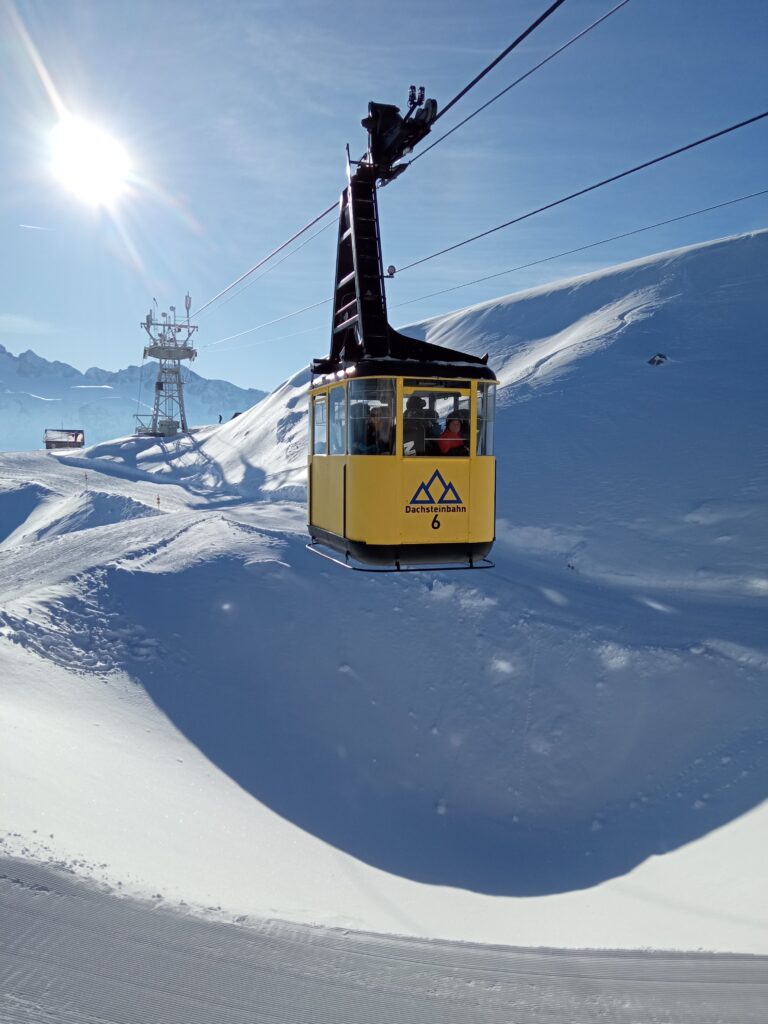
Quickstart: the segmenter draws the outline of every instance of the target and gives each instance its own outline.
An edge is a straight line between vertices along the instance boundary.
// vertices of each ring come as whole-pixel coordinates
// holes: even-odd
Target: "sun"
[[[55,175],[63,185],[81,200],[93,206],[112,206],[128,188],[131,165],[127,152],[118,142],[94,125],[74,116],[66,116],[56,125],[51,134],[52,168]]]

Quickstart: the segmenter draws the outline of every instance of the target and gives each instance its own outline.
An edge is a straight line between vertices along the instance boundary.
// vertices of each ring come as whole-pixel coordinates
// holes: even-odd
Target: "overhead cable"
[[[336,201],[319,215],[314,218],[298,231],[247,271],[196,310],[191,316],[196,317],[205,309],[243,281],[316,224],[338,208],[338,201]]]
[[[631,0],[622,0],[617,5],[592,23],[518,78],[505,88],[462,120],[443,135],[439,137],[410,160],[409,165],[413,163],[439,144],[501,97],[530,76],[626,5]]]
[[[308,305],[282,316],[229,336],[199,347],[204,348],[209,348],[246,335],[283,321],[297,315],[331,302],[331,298],[327,298]]]
[[[660,221],[575,248],[492,274],[395,304],[391,308],[398,308],[430,298],[451,292],[555,260],[615,241],[716,210],[760,196],[768,195],[768,188],[711,206]]]
[[[763,195],[768,195],[768,189],[765,189],[648,225],[622,233],[502,271],[420,296],[416,298],[392,305],[391,308],[398,308],[503,276],[584,251],[592,248],[716,210]],[[206,348],[239,338],[318,307],[329,304],[332,300],[330,297],[293,311],[280,317],[199,347]],[[318,330],[317,326],[269,340],[269,343],[281,341]]]
[[[767,111],[714,133],[621,172],[519,216],[448,247],[414,261],[399,269],[398,274],[414,267],[485,237],[600,188],[656,164],[768,117]]]
[[[330,221],[312,234],[308,236],[305,240],[269,266],[260,273],[250,279],[240,290],[230,293],[219,305],[216,311],[229,301],[241,295],[258,280],[260,280],[302,249],[318,236],[335,225],[335,221]],[[209,308],[208,312],[216,312]]]
[[[239,352],[257,345],[269,345],[311,333],[316,333],[321,330],[321,326],[316,325],[309,328],[272,338],[261,338],[232,350],[230,351]],[[219,339],[222,341],[227,339]],[[213,344],[218,344],[218,341]]]
[[[277,255],[308,230],[338,208],[338,201],[333,204],[243,274],[212,298],[202,305],[191,315],[196,318],[206,309],[248,278]],[[436,120],[443,115],[529,35],[563,4],[566,0],[557,0],[522,33],[446,105],[438,114]],[[582,32],[537,66],[541,66],[583,35],[624,5],[630,0],[623,0],[620,4]],[[523,78],[533,73],[538,68],[533,68]],[[450,134],[462,125],[457,125],[448,134]],[[509,86],[505,92],[514,86]],[[442,141],[443,136],[438,141]]]
[[[540,25],[556,11],[566,0],[556,0],[553,4],[526,29],[455,96],[439,112],[435,118],[435,122],[445,114],[511,52],[522,42]]]

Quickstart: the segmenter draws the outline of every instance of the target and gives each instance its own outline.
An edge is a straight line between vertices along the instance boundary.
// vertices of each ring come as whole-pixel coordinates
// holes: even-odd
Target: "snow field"
[[[304,551],[305,375],[301,374],[235,421],[172,443],[125,439],[69,455],[0,455],[0,698],[4,720],[2,816],[5,854],[59,863],[118,890],[224,917],[272,917],[426,937],[520,945],[766,951],[764,850],[766,837],[766,597],[765,348],[760,331],[767,232],[669,254],[471,309],[416,327],[428,340],[490,353],[500,377],[497,569],[488,573],[371,577],[334,570]],[[658,350],[670,358],[657,368],[646,362]]]

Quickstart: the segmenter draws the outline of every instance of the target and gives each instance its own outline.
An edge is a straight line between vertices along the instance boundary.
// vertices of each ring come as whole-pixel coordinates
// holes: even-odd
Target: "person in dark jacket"
[[[417,395],[410,395],[406,402],[406,408],[404,416],[405,421],[416,421],[422,423],[425,429],[426,438],[435,438],[439,436],[440,432],[437,413],[427,407],[426,401],[421,397]]]
[[[360,450],[360,454],[393,454],[394,433],[389,410],[383,407],[374,407],[370,411],[366,426],[365,443]]]

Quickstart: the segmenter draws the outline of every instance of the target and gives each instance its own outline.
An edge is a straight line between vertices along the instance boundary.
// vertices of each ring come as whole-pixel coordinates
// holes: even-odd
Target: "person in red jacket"
[[[446,421],[446,428],[437,440],[437,444],[442,454],[464,456],[468,455],[468,449],[467,440],[462,421],[458,415],[449,414]]]

